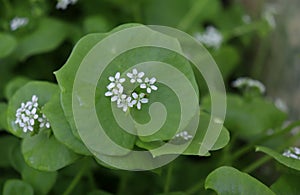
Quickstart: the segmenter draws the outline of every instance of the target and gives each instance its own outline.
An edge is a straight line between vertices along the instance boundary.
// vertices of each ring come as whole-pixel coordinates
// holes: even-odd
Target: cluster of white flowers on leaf
[[[191,135],[187,133],[189,132],[185,131],[183,131],[175,135],[175,138],[181,138],[187,141],[188,140],[192,139],[194,137]]]
[[[295,159],[300,160],[300,148],[296,147],[290,147],[289,149],[285,150],[283,154],[282,155],[287,157]]]
[[[65,10],[68,6],[69,5],[71,4],[72,5],[76,3],[78,1],[76,0],[58,0],[57,4],[56,5],[56,9],[60,9]]]
[[[45,115],[40,113],[39,109],[38,98],[36,95],[32,95],[31,101],[27,101],[26,103],[22,102],[20,107],[16,110],[16,117],[15,124],[18,124],[20,128],[22,128],[25,133],[28,131],[33,132],[35,127],[44,128],[42,127],[50,128],[50,124],[48,120]]]
[[[27,25],[29,21],[29,19],[24,17],[14,17],[10,22],[10,28],[13,32],[14,31],[22,27]]]
[[[216,28],[212,26],[208,26],[202,34],[200,33],[196,33],[195,36],[196,39],[207,46],[212,48],[217,49],[221,46],[223,40],[223,36],[222,35]]]
[[[125,94],[123,84],[126,80],[126,78],[121,78],[121,76],[120,72],[116,72],[115,76],[110,76],[108,79],[110,82],[107,86],[108,91],[104,94],[106,95],[104,96],[111,97],[111,102],[116,102],[118,108],[122,108],[123,112],[127,112],[128,109],[136,106],[136,108],[140,110],[142,108],[142,104],[145,104],[149,102],[149,99],[146,97],[153,91],[151,90],[157,91],[158,87],[154,85],[156,81],[154,77],[150,79],[148,77],[142,78],[146,75],[145,74],[144,72],[138,72],[138,70],[133,68],[132,72],[127,73],[126,76],[128,77],[131,84],[138,84],[139,89],[144,89],[147,91],[143,92],[138,92],[134,91],[129,94],[131,95]]]
[[[245,77],[240,77],[242,78],[239,78],[234,81],[233,80],[232,86],[238,88],[257,88],[261,94],[265,93],[266,89],[265,87],[260,81]]]

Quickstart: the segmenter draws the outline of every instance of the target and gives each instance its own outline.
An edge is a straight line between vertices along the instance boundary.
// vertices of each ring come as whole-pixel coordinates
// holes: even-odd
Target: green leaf
[[[12,36],[8,34],[0,33],[0,58],[3,58],[7,56],[13,52],[17,45],[17,43],[16,39]]]
[[[28,166],[25,166],[21,173],[22,179],[26,182],[32,186],[36,194],[48,194],[54,185],[56,181],[57,176],[57,172],[47,172],[39,171]]]
[[[3,190],[3,195],[33,195],[34,193],[32,187],[27,183],[21,180],[15,179],[10,179],[5,182]]]
[[[93,15],[95,16],[90,16],[86,18],[83,22],[83,27],[85,31],[85,33],[91,33],[108,32],[106,31],[110,30],[110,26],[107,20],[100,15]]]
[[[9,100],[17,90],[23,86],[30,81],[28,78],[22,77],[14,77],[13,79],[9,81],[9,83],[5,86],[5,90],[4,93],[5,97]]]
[[[10,167],[11,165],[10,156],[14,148],[19,142],[19,141],[16,137],[9,135],[5,135],[7,136],[0,136],[0,157],[1,155],[0,162],[0,167]]]
[[[256,149],[256,151],[259,151],[264,153],[270,156],[280,163],[290,168],[300,171],[300,160],[284,156],[281,154],[269,148],[261,146],[257,146]]]
[[[225,80],[226,80],[237,66],[240,60],[240,55],[237,50],[233,47],[227,46],[222,46],[221,48],[213,52],[212,54],[215,60],[219,67],[221,72],[224,79]]]
[[[2,102],[0,102],[0,131],[6,129],[7,129],[7,111],[8,105],[6,103]]]
[[[60,169],[72,163],[80,157],[65,146],[56,140],[56,138],[51,134],[49,130],[41,130],[37,135],[30,137],[26,137],[23,141],[21,146],[23,155],[25,160],[27,164],[33,168],[43,171],[55,171]]]
[[[57,85],[51,83],[39,81],[31,81],[33,82],[29,82],[14,93],[14,94],[9,101],[7,113],[7,117],[8,129],[11,133],[19,137],[23,138],[28,135],[28,133],[24,133],[22,129],[15,123],[16,117],[16,110],[20,107],[22,102],[26,103],[24,102],[31,100],[32,96],[34,95],[38,96],[38,102],[40,107],[41,107],[47,102],[51,99],[52,95],[58,92],[58,88]]]
[[[269,189],[269,188],[259,181],[253,177],[234,168],[225,166],[217,169],[210,173],[206,179],[205,184],[205,188],[207,189],[211,189],[215,191],[220,195],[241,195],[239,194],[248,195],[258,194],[269,195],[274,195],[276,194]]]
[[[52,50],[58,47],[67,37],[68,33],[68,29],[67,25],[59,20],[52,18],[41,18],[38,22],[37,28],[31,33],[23,37],[19,40],[19,44],[18,47],[15,52],[18,57],[18,59],[23,60],[33,55],[44,53]]]
[[[277,180],[270,188],[278,195],[298,195],[300,191],[299,181],[300,177],[297,175],[282,175]]]
[[[233,132],[237,132],[241,137],[246,138],[251,138],[258,135],[265,133],[266,130],[271,129],[276,129],[282,125],[286,118],[286,113],[283,112],[276,108],[274,104],[260,97],[248,98],[244,98],[240,96],[231,94],[227,94],[227,113],[225,121],[225,125],[229,130]],[[209,111],[210,109],[210,97],[206,96],[202,102],[202,108]]]
[[[48,103],[46,103],[42,110],[42,111],[46,116],[49,121],[50,121],[51,127],[56,138],[59,141],[70,149],[79,154],[88,155],[90,155],[90,153],[81,140],[80,140],[73,135],[71,128],[64,114],[60,101],[60,94],[58,93],[54,95]]]

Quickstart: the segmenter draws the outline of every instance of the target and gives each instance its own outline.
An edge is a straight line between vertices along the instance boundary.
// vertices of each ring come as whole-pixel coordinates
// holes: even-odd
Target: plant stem
[[[269,136],[264,137],[248,145],[247,145],[239,150],[233,154],[232,159],[232,161],[234,161],[238,159],[238,158],[246,153],[252,151],[254,147],[260,143],[270,140],[284,134],[289,132],[294,128],[298,126],[300,126],[300,121],[295,121],[280,131],[277,132]]]
[[[207,0],[198,0],[200,1],[195,1],[194,5],[193,5],[187,13],[179,23],[177,27],[182,30],[185,31],[187,31],[194,22],[195,20],[198,16],[203,10],[202,10],[209,1]]]
[[[169,191],[172,177],[173,169],[173,163],[170,163],[168,166],[167,172],[166,179],[164,187],[164,193],[168,193]]]
[[[243,169],[243,172],[250,173],[257,169],[257,168],[261,166],[273,158],[270,156],[265,156],[261,158],[254,163],[250,164],[249,166]]]
[[[87,165],[87,164],[85,161],[84,163],[80,170],[70,184],[63,194],[63,195],[67,195],[71,194],[74,189],[82,177],[86,169]]]
[[[204,185],[204,181],[206,180],[201,179],[203,180],[201,180],[194,185],[185,192],[189,195],[196,194],[196,192],[200,190]]]

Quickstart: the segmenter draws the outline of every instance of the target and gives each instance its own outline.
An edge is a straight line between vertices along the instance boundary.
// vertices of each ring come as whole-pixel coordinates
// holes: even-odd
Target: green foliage
[[[299,126],[299,121],[285,127],[288,115],[279,109],[263,94],[245,89],[238,93],[232,88],[231,81],[237,77],[245,75],[254,76],[249,73],[248,65],[260,61],[255,53],[257,41],[269,35],[271,28],[261,12],[254,17],[245,10],[241,2],[232,1],[186,0],[103,0],[79,1],[74,4],[69,4],[65,10],[55,8],[57,1],[14,1],[2,0],[0,8],[0,172],[0,192],[5,195],[28,194],[87,194],[92,195],[123,194],[162,194],[166,195],[197,194],[292,194],[299,194],[299,159],[283,155],[284,149],[299,146],[299,133],[293,129]],[[213,26],[223,36],[222,41],[218,47],[211,47],[204,44],[203,53],[199,53],[200,58],[204,56],[216,62],[227,89],[227,111],[225,122],[212,114],[211,94],[202,74],[182,55],[183,45],[180,40],[142,25],[163,25],[175,27],[188,33],[195,38],[206,31],[208,26]],[[108,77],[120,71],[122,78],[134,68],[146,73],[148,77],[156,77],[158,90],[152,93],[147,104],[140,110],[132,107],[124,114],[109,97],[104,96],[109,82]],[[16,122],[16,111],[34,95],[38,96],[39,112],[45,116],[51,125],[48,129],[36,123],[33,132],[25,132]],[[138,171],[134,172],[118,170],[114,163],[118,161],[120,166],[132,168],[139,167],[141,163],[136,152],[146,152],[146,160],[142,161],[143,166],[155,167],[156,163],[153,159],[165,159],[177,154],[182,154],[167,165],[151,171]],[[137,42],[163,44],[172,48],[156,48],[152,45],[134,48],[125,51],[107,62],[107,59],[127,45]],[[110,36],[127,30],[133,27],[139,27],[143,33],[116,38],[103,47],[102,43],[108,40]],[[176,140],[176,135],[184,130],[193,135],[190,143],[183,140]],[[204,138],[219,128],[219,135],[213,135],[217,139],[211,146]],[[28,21],[16,28],[12,28],[13,19],[24,18]],[[123,86],[130,91],[142,90],[126,81]],[[92,122],[91,109],[98,120]],[[167,69],[162,63],[170,64],[173,69]],[[89,90],[92,86],[95,90],[92,95]],[[138,65],[149,60],[153,63]],[[91,68],[81,70],[82,65]],[[161,147],[173,143],[173,147]],[[275,171],[274,163],[280,164]],[[181,145],[187,146],[182,152]],[[95,75],[99,77],[91,82]],[[182,83],[181,77],[187,78]],[[156,130],[154,134],[146,134]],[[248,21],[243,20],[249,15]],[[195,135],[192,129],[197,130]]]

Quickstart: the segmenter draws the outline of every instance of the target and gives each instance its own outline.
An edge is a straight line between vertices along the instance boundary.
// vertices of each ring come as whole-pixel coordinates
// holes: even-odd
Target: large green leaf
[[[49,130],[43,130],[36,135],[31,137],[25,137],[22,143],[22,152],[25,160],[28,165],[38,170],[45,171],[55,171],[60,169],[72,163],[80,157],[70,150],[64,145],[57,141],[55,137],[51,134]]]
[[[51,127],[56,138],[59,141],[70,149],[77,153],[85,155],[89,155],[90,153],[84,145],[81,140],[80,140],[73,135],[71,128],[69,125],[68,121],[67,121],[60,103],[60,97],[59,93],[55,94],[48,103],[47,102],[42,110],[42,111],[46,116],[50,122],[51,123]]]
[[[270,188],[278,195],[298,195],[300,191],[300,187],[299,182],[300,178],[299,175],[282,175],[276,181]]]
[[[0,58],[3,58],[7,56],[13,52],[17,45],[17,43],[16,39],[12,36],[8,34],[0,33]]]
[[[269,148],[261,146],[257,146],[259,147],[256,147],[256,151],[260,151],[270,156],[276,160],[280,163],[290,168],[300,171],[300,161],[299,159],[295,159],[290,157],[284,156],[281,154]]]
[[[208,189],[212,189],[215,191],[220,195],[241,195],[239,194],[248,195],[258,194],[269,195],[274,195],[276,194],[269,189],[269,188],[259,181],[253,177],[245,173],[241,172],[234,168],[225,166],[217,169],[210,173],[206,179],[205,184],[205,188]]]
[[[3,190],[3,195],[33,195],[34,193],[32,187],[27,183],[21,180],[15,179],[10,179],[5,182]]]
[[[263,133],[269,129],[274,129],[280,127],[286,118],[286,114],[276,108],[274,104],[260,97],[248,98],[244,98],[240,96],[231,94],[227,94],[227,113],[225,122],[225,126],[231,131],[236,132],[241,136],[245,138],[256,136]],[[202,109],[210,110],[210,97],[208,96],[203,99],[202,104]]]
[[[203,151],[200,152],[200,147],[202,147],[207,148],[203,145],[202,141],[204,137],[208,130],[208,127],[211,116],[201,111],[199,125],[195,136],[190,144],[187,148],[183,153],[185,155],[196,155],[205,156],[210,155],[209,151],[212,151],[220,149],[226,146],[230,140],[230,136],[228,131],[224,126],[222,129],[220,135],[219,135],[217,140],[211,149],[207,149]],[[161,147],[161,146],[166,143],[161,141],[151,142],[143,142],[139,140],[137,142],[137,146],[138,146],[145,149],[152,150],[156,148]],[[160,150],[156,151],[155,150],[152,152],[154,156],[157,156],[165,154],[176,153],[175,151],[164,150]],[[213,124],[214,124],[219,121],[215,120],[214,119]]]
[[[58,92],[58,86],[54,84],[46,82],[38,81],[33,81],[28,83],[15,92],[14,94],[9,101],[7,113],[7,117],[8,129],[11,133],[17,136],[22,138],[29,134],[28,133],[24,133],[22,129],[15,123],[16,117],[16,110],[20,107],[22,102],[27,102],[25,101],[31,100],[32,96],[35,95],[39,97],[38,102],[41,107],[47,102],[51,99],[52,95]]]
[[[54,185],[56,181],[57,176],[57,172],[49,172],[39,171],[28,166],[24,166],[26,167],[22,170],[21,174],[23,181],[24,181],[30,184],[33,188],[36,194],[48,194]]]
[[[15,53],[18,57],[18,59],[23,60],[30,56],[50,51],[54,49],[60,45],[67,37],[69,29],[67,25],[64,23],[56,19],[52,18],[41,18],[38,22],[38,24],[36,28],[33,32],[22,37],[19,41],[19,43]]]

